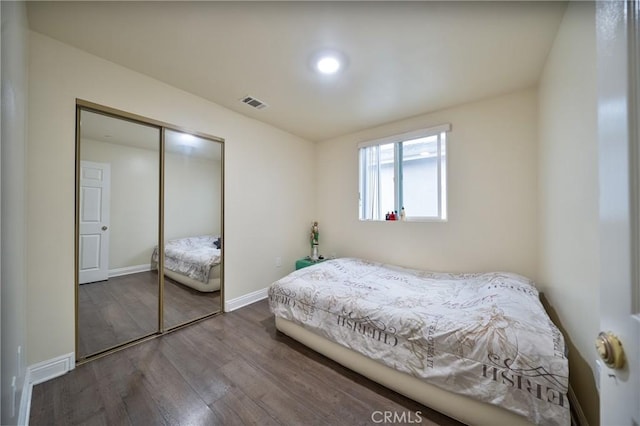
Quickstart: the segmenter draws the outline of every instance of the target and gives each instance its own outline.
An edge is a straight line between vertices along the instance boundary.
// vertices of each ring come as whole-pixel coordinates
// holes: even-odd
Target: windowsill
[[[432,218],[423,218],[419,217],[409,218],[409,217],[404,220],[383,220],[363,219],[359,219],[360,222],[386,222],[393,223],[414,222],[437,223],[444,223],[448,222],[448,219]]]

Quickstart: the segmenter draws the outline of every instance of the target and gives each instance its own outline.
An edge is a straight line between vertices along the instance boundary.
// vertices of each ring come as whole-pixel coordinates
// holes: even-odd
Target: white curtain
[[[360,219],[369,220],[376,220],[380,219],[380,150],[378,145],[361,148],[361,165],[363,170],[361,175],[363,179],[361,190],[363,200],[362,213],[363,217]]]

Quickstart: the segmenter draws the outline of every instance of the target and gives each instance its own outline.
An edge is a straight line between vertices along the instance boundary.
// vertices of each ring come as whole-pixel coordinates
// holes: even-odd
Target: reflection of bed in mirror
[[[182,284],[203,292],[212,292],[220,289],[220,266],[221,253],[220,246],[220,237],[208,235],[189,237],[170,240],[165,245],[165,257],[164,270],[166,276]],[[157,268],[158,256],[158,248],[155,247],[152,256],[152,265]]]

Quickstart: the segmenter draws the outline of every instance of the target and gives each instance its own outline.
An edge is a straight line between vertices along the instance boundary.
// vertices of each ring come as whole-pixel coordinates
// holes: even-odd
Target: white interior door
[[[610,368],[600,361],[601,371],[599,375],[601,411],[601,425],[606,426],[640,425],[640,356],[639,352],[640,328],[640,194],[638,175],[640,171],[638,129],[639,120],[637,90],[640,83],[638,63],[638,2],[597,2],[596,22],[598,67],[598,105],[600,204],[600,257],[601,261],[600,298],[601,331],[610,331],[619,338],[627,358],[622,368]]]
[[[80,180],[79,231],[79,284],[107,280],[109,267],[109,213],[110,191],[110,164],[81,161]]]

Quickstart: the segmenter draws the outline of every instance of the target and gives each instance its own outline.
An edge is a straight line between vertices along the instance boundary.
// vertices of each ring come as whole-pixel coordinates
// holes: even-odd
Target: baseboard
[[[27,368],[27,372],[25,376],[25,382],[22,391],[20,406],[17,425],[23,425],[27,426],[29,421],[31,399],[33,384],[29,382],[29,371]]]
[[[25,377],[25,381],[22,392],[18,421],[17,425],[28,425],[30,410],[32,391],[34,385],[39,384],[67,373],[75,368],[75,353],[71,353],[29,366],[26,371]]]
[[[135,273],[146,272],[151,270],[151,264],[143,264],[141,265],[136,265],[127,267],[111,269],[109,270],[108,275],[109,278],[114,277],[126,275]]]
[[[256,302],[267,298],[268,294],[268,287],[263,289],[259,290],[237,298],[225,301],[224,308],[225,312],[230,312]]]
[[[29,375],[27,370],[24,377],[24,381],[22,389],[18,415],[18,420],[17,425],[27,425],[28,421],[30,406],[32,385],[29,384]]]

